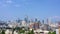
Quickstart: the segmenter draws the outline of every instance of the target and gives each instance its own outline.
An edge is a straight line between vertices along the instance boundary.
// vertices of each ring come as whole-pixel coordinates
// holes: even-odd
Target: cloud
[[[0,5],[1,7],[1,3],[0,1]]]
[[[60,18],[60,16],[53,16],[53,18]]]
[[[3,6],[1,7],[13,6],[15,4],[14,1],[10,0],[3,0],[1,1],[0,2],[0,7]],[[18,5],[17,4],[17,6],[18,6]]]
[[[29,0],[20,0],[24,2],[27,1],[31,1]]]
[[[49,17],[49,19],[60,19],[60,16],[51,16],[53,17]]]
[[[5,2],[7,3],[13,3],[13,1],[9,0],[7,1]]]
[[[2,2],[0,5],[6,7],[6,6],[10,6],[13,7],[11,6],[18,7],[19,7],[24,4],[25,5],[26,3],[26,5],[30,4],[24,1],[28,1],[26,0],[21,0],[22,2],[23,1],[23,2],[19,4],[19,2],[14,2],[14,0],[3,0],[1,1],[0,2]],[[18,0],[15,1],[21,1]],[[20,4],[21,4],[21,5],[20,6]]]
[[[5,4],[13,4],[15,2],[12,0],[7,0],[3,1]]]
[[[20,6],[19,4],[17,4],[13,6],[17,7],[21,7]]]
[[[8,5],[3,4],[2,6],[4,6],[4,7]]]
[[[20,0],[23,1],[27,1],[25,0]]]

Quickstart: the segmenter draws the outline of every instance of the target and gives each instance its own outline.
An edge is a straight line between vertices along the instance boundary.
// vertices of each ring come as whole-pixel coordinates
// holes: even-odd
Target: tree
[[[50,31],[48,34],[52,34]]]
[[[20,33],[24,33],[25,31],[24,30],[20,30]]]
[[[29,34],[34,34],[34,30],[32,30],[27,33]]]
[[[19,30],[18,34],[23,33],[25,33],[25,30]]]
[[[5,34],[5,32],[6,31],[2,30],[1,34]]]
[[[31,34],[29,30],[28,34]]]
[[[15,30],[20,30],[20,27],[16,27]]]
[[[31,34],[34,34],[34,30],[33,31],[32,29]]]
[[[56,34],[55,30],[53,33],[52,31],[52,34]]]

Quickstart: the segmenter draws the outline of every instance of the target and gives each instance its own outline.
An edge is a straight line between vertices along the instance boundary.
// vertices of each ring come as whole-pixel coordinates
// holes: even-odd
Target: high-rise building
[[[35,22],[39,21],[37,20],[39,19],[35,18]]]
[[[44,20],[42,20],[43,25],[44,24]]]
[[[47,24],[50,25],[51,25],[51,20],[47,18]]]
[[[47,24],[49,24],[49,20],[47,18]]]
[[[19,18],[15,21],[18,23],[19,23],[23,20],[20,20]]]
[[[56,29],[56,34],[60,34],[60,22],[58,22],[58,29]]]
[[[28,16],[25,16],[24,20],[27,24],[29,21],[28,20]]]

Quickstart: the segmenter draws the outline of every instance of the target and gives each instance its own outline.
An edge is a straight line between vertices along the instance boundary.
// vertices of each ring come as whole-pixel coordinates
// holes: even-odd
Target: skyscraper
[[[43,25],[44,24],[44,20],[42,20]]]
[[[15,21],[18,23],[19,23],[23,20],[20,20],[19,18]]]
[[[25,16],[24,20],[27,24],[29,21],[28,20],[28,16]]]
[[[37,20],[39,19],[35,18],[35,22],[39,21]]]
[[[51,23],[50,19],[47,18],[47,24],[50,25]]]

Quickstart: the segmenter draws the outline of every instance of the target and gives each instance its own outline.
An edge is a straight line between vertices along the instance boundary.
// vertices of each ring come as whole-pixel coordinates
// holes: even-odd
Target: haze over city
[[[0,0],[0,34],[60,34],[60,0]]]
[[[52,17],[56,17],[60,18],[60,0],[0,0],[0,20],[10,20],[14,19],[12,20],[19,18],[23,19],[26,15],[30,18],[32,19],[36,18],[43,19]]]

